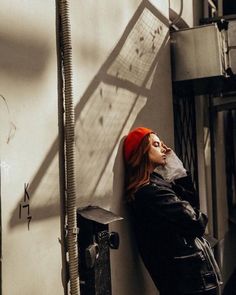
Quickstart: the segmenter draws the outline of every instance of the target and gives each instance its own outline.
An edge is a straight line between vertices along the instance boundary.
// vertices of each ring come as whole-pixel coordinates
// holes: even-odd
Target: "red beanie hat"
[[[126,161],[128,161],[132,155],[137,149],[141,143],[145,135],[152,133],[154,133],[151,129],[143,127],[138,127],[129,133],[125,139],[124,144],[124,156]]]

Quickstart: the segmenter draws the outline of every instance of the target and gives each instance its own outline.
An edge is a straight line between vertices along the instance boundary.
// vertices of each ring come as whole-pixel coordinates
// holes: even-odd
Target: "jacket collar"
[[[153,172],[152,174],[151,172],[150,178],[150,182],[160,186],[164,186],[170,188],[172,187],[172,184],[164,180],[162,176],[159,174],[155,172]]]

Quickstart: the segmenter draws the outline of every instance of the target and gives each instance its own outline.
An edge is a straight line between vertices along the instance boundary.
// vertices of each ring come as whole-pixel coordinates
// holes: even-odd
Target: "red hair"
[[[149,183],[151,167],[151,163],[148,154],[149,148],[150,150],[150,133],[144,136],[141,142],[134,153],[132,154],[128,160],[125,157],[125,191],[129,201],[133,199],[134,199],[134,195],[138,188],[148,183]]]

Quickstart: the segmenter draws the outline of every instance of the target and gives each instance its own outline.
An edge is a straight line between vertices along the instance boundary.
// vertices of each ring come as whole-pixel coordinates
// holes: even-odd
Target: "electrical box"
[[[228,50],[229,60],[229,64],[232,69],[232,71],[235,75],[236,73],[236,20],[234,21],[230,21],[228,25]]]
[[[216,25],[206,25],[208,26],[198,27],[179,31],[171,33],[171,40],[173,67],[173,81],[179,81],[195,79],[206,77],[219,76],[224,75],[224,69],[222,57],[223,57],[222,51],[223,52],[221,35]]]
[[[77,210],[77,219],[79,230],[78,241],[79,263],[80,287],[81,295],[111,295],[110,259],[110,249],[118,249],[119,245],[119,235],[115,232],[110,232],[108,227],[110,223],[123,219],[122,217],[118,216],[111,212],[102,208],[94,206],[89,206],[85,208],[81,208]]]
[[[210,93],[215,90],[223,91],[226,87],[235,89],[236,59],[236,20],[230,21],[221,20],[220,22],[182,30],[171,32],[171,46],[172,68],[172,79],[176,87],[178,82],[190,82],[187,84],[178,84],[182,87],[192,85],[199,94]]]

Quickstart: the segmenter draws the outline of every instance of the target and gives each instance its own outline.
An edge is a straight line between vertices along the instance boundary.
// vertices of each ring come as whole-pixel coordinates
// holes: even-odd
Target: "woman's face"
[[[150,160],[153,165],[154,170],[158,165],[165,165],[166,163],[166,153],[168,148],[162,143],[156,134],[150,134],[150,148],[148,152],[148,155]]]

